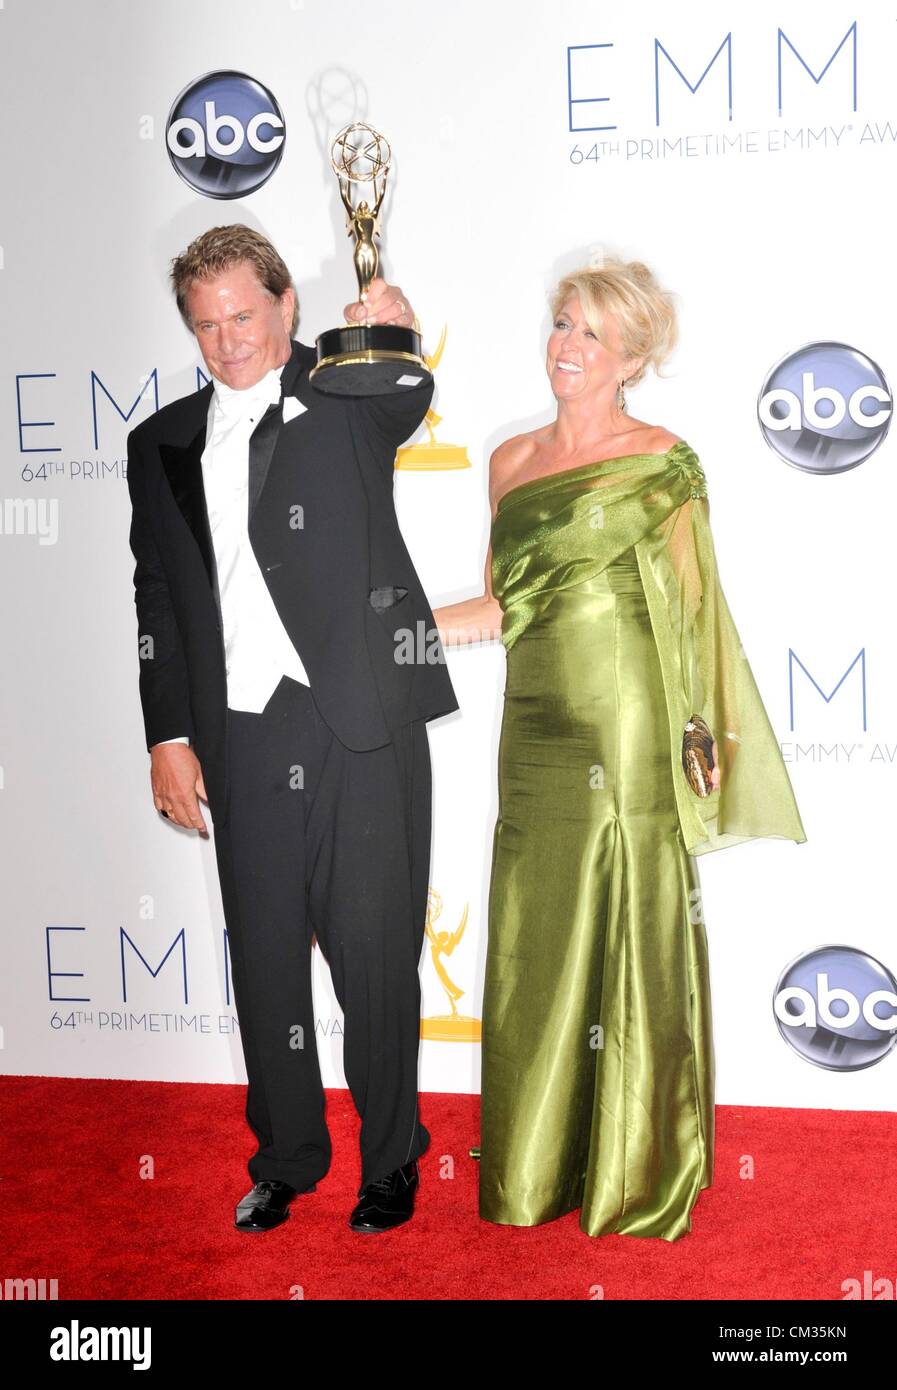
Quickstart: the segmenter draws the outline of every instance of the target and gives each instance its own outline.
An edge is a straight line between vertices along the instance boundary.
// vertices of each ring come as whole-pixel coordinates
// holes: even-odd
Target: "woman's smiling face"
[[[620,354],[619,330],[612,314],[604,313],[604,333],[608,346],[601,344],[585,319],[579,296],[575,293],[566,302],[554,321],[547,345],[546,368],[553,391],[558,400],[571,400],[583,397],[598,397],[615,392],[620,381],[626,377],[628,363]]]

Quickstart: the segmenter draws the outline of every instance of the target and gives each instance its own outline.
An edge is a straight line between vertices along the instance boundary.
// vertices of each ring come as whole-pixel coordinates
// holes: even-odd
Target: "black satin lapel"
[[[285,395],[297,395],[301,400],[303,395],[302,387],[307,380],[308,367],[315,359],[315,352],[294,340],[292,344],[291,354],[281,374],[281,398],[277,404],[271,404],[250,437],[248,468],[248,517],[252,517],[265,483],[283,423],[283,401]]]
[[[278,437],[283,424],[282,398],[279,403],[271,404],[250,437],[249,446],[248,475],[248,517],[252,516],[265,482]]]
[[[201,459],[205,444],[205,424],[187,447],[163,443],[158,444],[161,461],[174,497],[199,546],[210,583],[217,597],[217,569],[214,562],[213,549],[203,482]]]

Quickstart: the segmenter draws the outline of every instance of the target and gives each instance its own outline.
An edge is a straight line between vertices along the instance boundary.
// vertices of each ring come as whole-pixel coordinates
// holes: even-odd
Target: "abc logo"
[[[852,947],[830,946],[808,952],[791,963],[780,976],[773,998],[773,1008],[779,1031],[789,1046],[806,1060],[830,1070],[849,1071],[862,1069],[880,1061],[897,1044],[897,982],[892,972],[868,954]]]
[[[871,358],[854,348],[833,341],[809,344],[786,356],[766,375],[758,402],[759,425],[769,447],[788,464],[810,473],[830,474],[848,470],[865,461],[883,442],[891,420],[892,400],[883,372]]]
[[[285,138],[285,122],[273,94],[259,82],[245,74],[233,71],[210,72],[184,89],[173,104],[167,120],[166,143],[171,163],[181,178],[200,194],[221,200],[248,196],[267,182],[281,160]]]

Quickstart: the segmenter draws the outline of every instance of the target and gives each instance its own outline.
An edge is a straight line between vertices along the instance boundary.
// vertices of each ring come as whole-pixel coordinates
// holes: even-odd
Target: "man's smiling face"
[[[187,307],[201,353],[212,375],[235,390],[246,389],[256,384],[273,368],[279,367],[289,359],[291,348],[290,329],[295,301],[294,291],[288,288],[279,299],[270,294],[261,283],[252,264],[242,260],[211,278],[193,281],[186,295]]]

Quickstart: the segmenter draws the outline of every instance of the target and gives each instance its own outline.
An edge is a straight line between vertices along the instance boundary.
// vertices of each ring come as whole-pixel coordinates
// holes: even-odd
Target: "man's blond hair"
[[[285,263],[270,241],[258,232],[243,224],[232,224],[213,227],[194,239],[183,253],[171,261],[170,278],[181,317],[190,331],[194,331],[187,304],[187,296],[193,282],[216,276],[240,263],[251,265],[264,289],[278,300],[287,289],[295,289],[290,273]],[[299,319],[298,296],[296,295],[289,337],[295,337]]]

